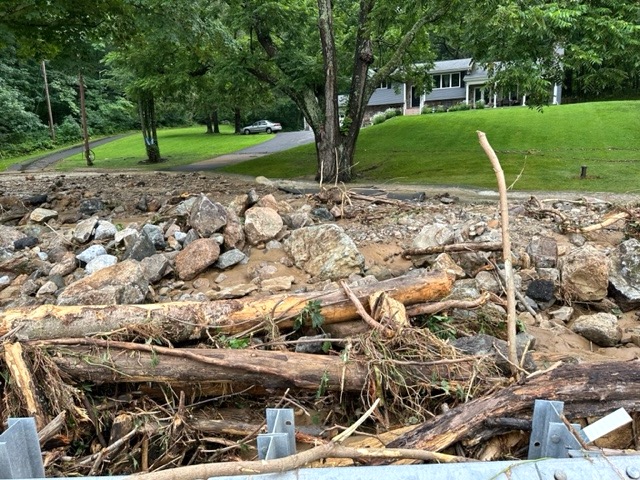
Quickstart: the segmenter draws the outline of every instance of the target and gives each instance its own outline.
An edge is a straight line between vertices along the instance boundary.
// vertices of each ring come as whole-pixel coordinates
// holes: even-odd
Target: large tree
[[[455,12],[456,1],[422,1],[404,2],[389,0],[297,0],[289,2],[254,0],[229,0],[230,23],[227,38],[234,40],[227,43],[238,65],[291,98],[303,113],[315,136],[318,161],[317,180],[349,182],[353,177],[353,161],[355,149],[367,102],[376,86],[390,78],[411,77],[419,86],[425,82],[427,71],[433,59],[428,47],[427,26],[433,26]],[[340,93],[347,93],[347,103],[344,122],[340,123],[338,98]]]

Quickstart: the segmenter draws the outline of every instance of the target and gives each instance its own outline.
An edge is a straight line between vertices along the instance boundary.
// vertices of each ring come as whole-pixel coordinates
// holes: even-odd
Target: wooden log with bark
[[[535,399],[564,401],[565,405],[564,414],[571,419],[600,416],[622,407],[629,412],[640,411],[640,361],[620,361],[597,364],[564,365],[545,373],[535,376],[485,397],[477,399],[453,409],[438,417],[424,423],[390,443],[389,447],[413,448],[440,451],[462,440],[474,443],[481,441],[495,434],[495,429],[486,425],[487,420],[508,417],[531,417]]]
[[[290,387],[316,391],[320,388],[328,390],[358,392],[365,387],[368,377],[368,365],[364,359],[353,358],[345,361],[338,356],[307,354],[283,351],[220,349],[170,348],[144,344],[88,339],[62,339],[36,343],[49,348],[52,359],[63,372],[76,380],[99,383],[115,383],[164,382],[176,387],[187,385],[225,382],[244,385],[259,385],[266,388],[285,389]],[[465,357],[458,360],[454,375],[447,363],[427,362],[415,365],[422,375],[458,380],[470,379],[474,372],[475,357]]]
[[[205,302],[175,302],[159,304],[135,305],[62,306],[48,305],[10,309],[0,314],[0,336],[15,330],[18,338],[30,340],[81,337],[117,332],[121,338],[131,338],[135,336],[161,337],[170,342],[178,342],[203,338],[210,334],[222,333],[231,334],[254,331],[274,321],[280,329],[289,327],[310,301],[319,301],[325,324],[358,319],[357,309],[341,289],[331,291],[294,294],[287,293],[269,296]],[[352,289],[354,293],[364,304],[372,293],[383,291],[388,292],[399,302],[408,305],[440,299],[449,294],[454,280],[444,272],[427,272],[421,274],[404,276]]]

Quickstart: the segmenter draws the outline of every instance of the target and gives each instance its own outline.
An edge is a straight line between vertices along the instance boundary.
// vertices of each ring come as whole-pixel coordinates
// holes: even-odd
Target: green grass
[[[382,124],[363,129],[359,138],[355,159],[356,182],[460,185],[496,189],[496,179],[488,159],[479,145],[476,130],[484,131],[500,160],[508,185],[517,180],[513,188],[520,190],[562,190],[628,192],[640,191],[640,101],[588,103],[547,107],[541,112],[523,107],[476,110],[394,118]],[[315,146],[306,145],[294,149],[221,169],[226,172],[277,178],[313,178],[316,167]],[[586,179],[579,179],[582,165],[588,166]]]
[[[122,139],[93,148],[95,155],[94,167],[102,169],[133,169],[153,170],[194,163],[232,152],[261,143],[274,137],[265,134],[255,135],[234,135],[232,126],[220,125],[221,134],[206,135],[204,126],[158,130],[158,141],[162,157],[165,161],[158,164],[147,164],[139,163],[146,159],[145,149],[141,133],[132,134]],[[87,168],[83,155],[79,154],[68,158],[59,163],[56,168],[65,171],[81,168]]]

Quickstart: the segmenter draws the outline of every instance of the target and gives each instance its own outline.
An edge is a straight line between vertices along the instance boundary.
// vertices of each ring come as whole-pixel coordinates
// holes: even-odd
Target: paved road
[[[79,145],[70,148],[36,158],[27,162],[13,164],[8,167],[6,171],[27,171],[42,170],[65,158],[84,152],[84,145]],[[120,135],[117,135],[90,142],[90,148],[92,148],[116,140],[125,136],[124,134]]]
[[[169,171],[201,171],[212,170],[220,167],[237,163],[312,142],[314,138],[312,131],[298,131],[296,132],[282,132],[274,135],[272,139],[257,145],[229,154],[217,157],[193,164],[170,168]],[[83,145],[79,145],[57,152],[45,155],[27,162],[14,164],[8,167],[6,171],[13,172],[42,170],[65,158],[81,153],[85,150]],[[91,148],[116,140],[125,136],[124,134],[108,137],[90,142]],[[95,167],[99,168],[99,157]]]
[[[301,145],[313,142],[314,138],[312,131],[297,131],[295,132],[281,132],[274,135],[273,138],[262,143],[230,154],[223,155],[203,161],[191,164],[168,168],[167,171],[204,171],[213,170],[225,166],[243,162],[255,158],[295,147]]]

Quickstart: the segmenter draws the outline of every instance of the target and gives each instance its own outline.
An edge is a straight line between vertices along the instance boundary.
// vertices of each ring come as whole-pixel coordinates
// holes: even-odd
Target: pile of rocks
[[[421,196],[418,201],[392,203],[348,199],[348,195],[320,196],[286,193],[269,183],[236,182],[216,176],[126,174],[70,179],[60,175],[22,180],[38,187],[42,194],[22,194],[14,179],[0,178],[0,305],[4,308],[45,304],[70,305],[127,304],[175,301],[204,301],[294,290],[323,289],[335,280],[346,278],[353,282],[382,280],[416,268],[444,269],[457,277],[453,298],[475,299],[485,290],[501,295],[503,288],[497,275],[488,269],[490,253],[478,252],[417,256],[408,261],[401,256],[404,249],[465,242],[493,242],[502,240],[496,202],[465,203],[448,196]],[[521,308],[541,312],[546,321],[565,323],[598,346],[617,346],[623,338],[618,323],[619,312],[634,310],[640,305],[640,241],[625,236],[630,220],[625,218],[605,228],[579,234],[581,226],[596,223],[615,209],[613,202],[554,200],[548,208],[533,210],[527,198],[511,204],[511,233],[516,271],[516,287],[522,294]],[[569,224],[575,233],[566,233]]]

